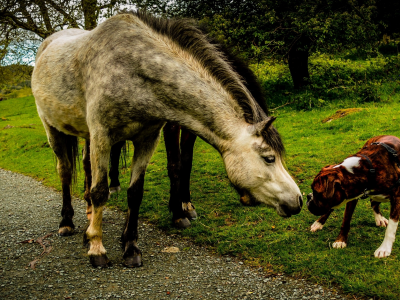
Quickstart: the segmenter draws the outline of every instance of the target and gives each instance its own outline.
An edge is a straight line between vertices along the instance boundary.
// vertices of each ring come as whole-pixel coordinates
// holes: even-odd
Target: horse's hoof
[[[191,224],[188,218],[179,218],[181,219],[174,220],[174,224],[176,227],[181,229],[188,228]]]
[[[196,220],[197,218],[197,212],[193,209],[194,210],[184,211],[185,216],[190,220]]]
[[[89,256],[90,260],[90,264],[91,263],[93,267],[97,268],[98,267],[102,268],[106,268],[112,265],[111,264],[111,263],[105,254],[103,255],[93,255]]]
[[[121,191],[121,187],[119,186],[115,187],[110,187],[109,190],[110,195],[117,192]]]
[[[143,266],[142,259],[141,260],[141,255],[133,255],[135,256],[126,257],[123,262],[123,264],[125,267],[132,268],[139,267]]]
[[[60,227],[58,231],[58,232],[60,236],[69,236],[73,234],[74,230],[74,229],[69,226],[63,226],[65,227]]]

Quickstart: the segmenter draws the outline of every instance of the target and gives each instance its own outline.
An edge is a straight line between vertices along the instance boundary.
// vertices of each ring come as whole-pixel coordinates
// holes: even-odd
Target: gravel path
[[[60,237],[56,234],[60,220],[61,194],[28,177],[0,169],[0,299],[177,299],[346,299],[346,297],[333,290],[316,285],[304,280],[299,280],[284,276],[268,276],[260,270],[248,267],[234,258],[216,256],[180,237],[167,235],[149,224],[141,222],[139,244],[143,252],[144,267],[132,269],[122,267],[122,253],[120,248],[119,239],[125,216],[120,212],[107,209],[104,213],[104,243],[113,266],[107,269],[94,269],[89,263],[85,248],[82,244],[83,229],[86,225],[85,201],[74,199],[76,233],[70,237]],[[178,247],[181,251],[177,253],[164,253],[163,248],[171,246]],[[53,234],[42,240],[42,245],[34,241],[49,234]],[[36,263],[43,249],[47,251]],[[34,270],[29,264],[35,264]]]

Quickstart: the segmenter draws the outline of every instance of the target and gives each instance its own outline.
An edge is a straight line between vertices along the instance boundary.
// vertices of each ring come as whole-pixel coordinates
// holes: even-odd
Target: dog
[[[333,245],[333,248],[343,248],[347,246],[348,236],[350,228],[350,222],[359,198],[370,198],[377,226],[387,227],[384,240],[379,248],[375,251],[374,256],[380,258],[390,256],[398,225],[400,213],[400,162],[398,156],[400,152],[400,139],[394,136],[378,136],[368,140],[359,152],[346,158],[340,165],[329,165],[323,168],[315,178],[312,184],[312,193],[307,195],[307,206],[310,212],[317,216],[322,216],[311,226],[311,232],[321,229],[333,210],[346,204],[346,207],[340,233]],[[390,202],[391,206],[389,220],[383,217],[379,208],[380,202]]]

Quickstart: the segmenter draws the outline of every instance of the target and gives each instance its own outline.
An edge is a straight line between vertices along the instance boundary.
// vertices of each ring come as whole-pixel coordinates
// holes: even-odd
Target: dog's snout
[[[312,192],[311,194],[310,192],[307,196],[307,204],[312,200],[313,196]]]

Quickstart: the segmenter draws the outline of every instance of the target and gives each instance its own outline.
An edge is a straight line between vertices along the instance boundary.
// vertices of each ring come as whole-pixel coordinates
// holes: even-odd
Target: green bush
[[[261,64],[253,65],[251,67],[255,72],[259,79],[266,94],[270,107],[274,107],[288,103],[293,103],[294,108],[305,110],[324,105],[332,101],[347,98],[359,103],[370,102],[378,102],[383,99],[380,95],[383,82],[388,83],[400,84],[400,54],[386,57],[380,54],[373,58],[369,58],[362,60],[354,60],[322,54],[317,54],[310,57],[309,64],[309,69],[311,84],[302,91],[296,91],[294,90],[288,66],[282,63],[267,61]]]

